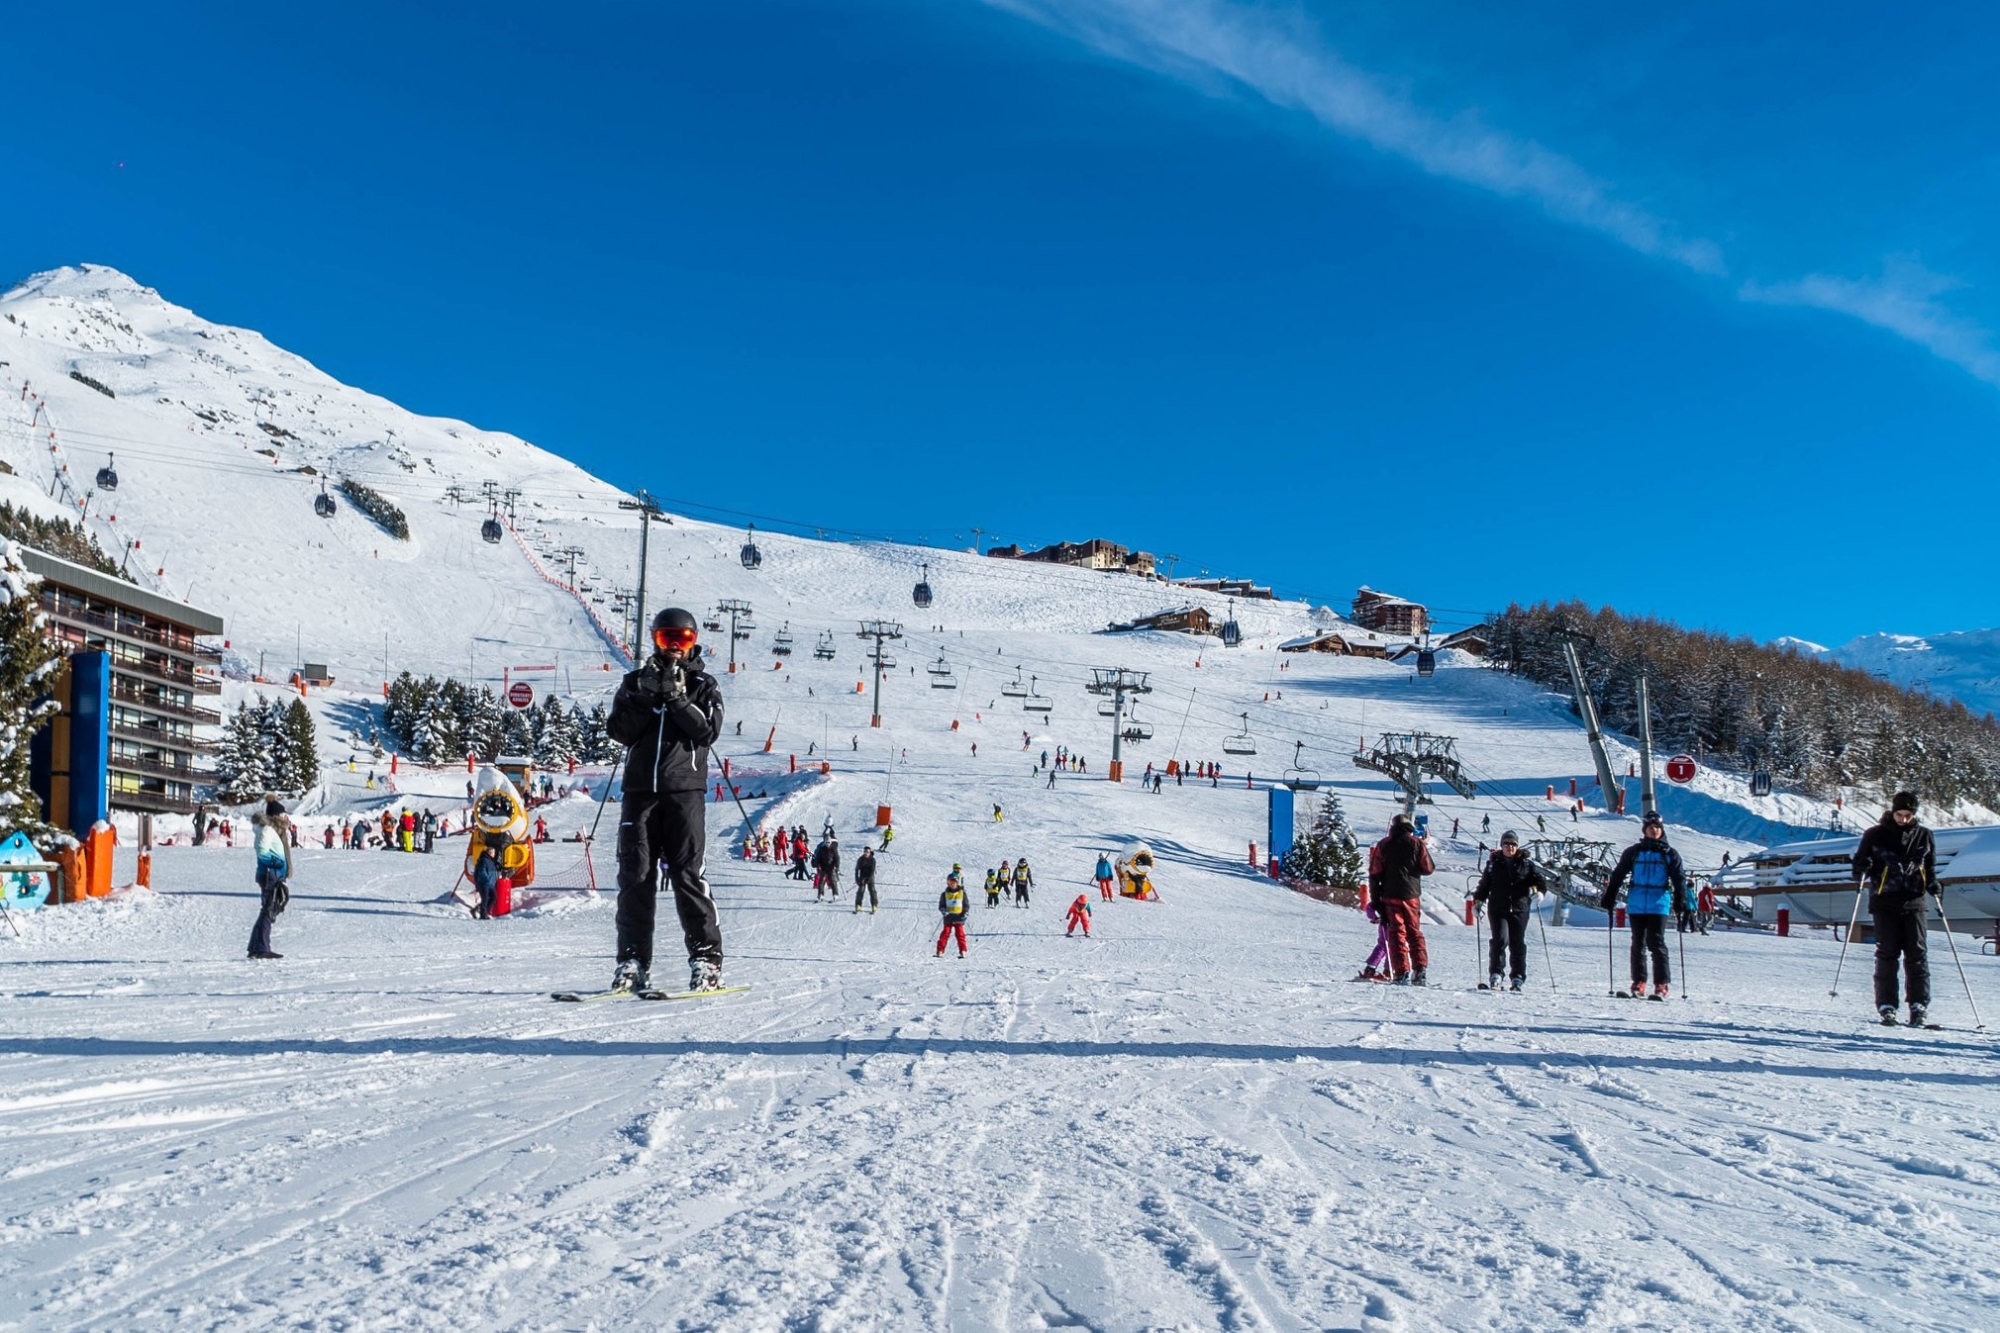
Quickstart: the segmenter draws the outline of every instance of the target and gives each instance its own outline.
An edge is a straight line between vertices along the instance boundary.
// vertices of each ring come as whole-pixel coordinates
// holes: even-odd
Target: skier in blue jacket
[[[1599,905],[1608,913],[1616,906],[1619,890],[1629,882],[1627,909],[1631,932],[1630,963],[1632,978],[1631,995],[1636,998],[1646,996],[1647,956],[1651,956],[1654,987],[1651,999],[1666,1000],[1671,980],[1664,926],[1670,912],[1692,906],[1682,858],[1665,840],[1663,821],[1657,812],[1648,811],[1642,819],[1642,840],[1626,848],[1612,873]]]

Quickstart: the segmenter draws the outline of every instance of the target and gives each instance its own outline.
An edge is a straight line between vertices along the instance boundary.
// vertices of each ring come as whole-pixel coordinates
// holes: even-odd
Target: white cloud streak
[[[1705,275],[1725,272],[1720,250],[1705,239],[1682,237],[1669,222],[1615,196],[1610,187],[1571,160],[1527,140],[1485,127],[1469,114],[1445,120],[1411,104],[1314,42],[1308,33],[1263,14],[1208,0],[986,0],[993,5],[1072,37],[1115,58],[1193,81],[1220,75],[1277,105],[1304,112],[1328,128],[1443,178],[1537,204],[1553,218],[1600,232],[1645,255],[1663,258]]]
[[[1340,58],[1305,23],[1223,0],[983,0],[987,4],[1066,35],[1109,56],[1201,86],[1227,81],[1279,106],[1306,113],[1328,129],[1445,179],[1535,204],[1552,218],[1602,234],[1636,251],[1711,277],[1728,273],[1720,247],[1617,195],[1613,187],[1575,162],[1532,141],[1486,126],[1469,112],[1445,118],[1415,105]],[[1737,288],[1738,299],[1759,303],[1806,306],[1847,315],[1923,347],[1987,383],[2000,387],[2000,359],[1985,328],[1945,308],[1938,298],[1957,284],[1905,261],[1892,261],[1878,280],[1857,280],[1819,274],[1767,284],[1748,282]]]
[[[1937,298],[1962,284],[1923,269],[1919,264],[1907,259],[1890,261],[1880,279],[1856,280],[1814,273],[1798,280],[1767,285],[1748,283],[1738,293],[1745,300],[1770,304],[1804,306],[1845,314],[1908,340],[1992,386],[2000,387],[2000,355],[1984,327],[1949,310]]]

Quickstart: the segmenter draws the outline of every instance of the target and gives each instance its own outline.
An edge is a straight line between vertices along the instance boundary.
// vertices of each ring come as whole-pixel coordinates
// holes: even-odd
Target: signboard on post
[[[1677,754],[1668,759],[1665,766],[1665,774],[1670,781],[1684,785],[1692,781],[1697,771],[1697,765],[1694,757],[1684,754]]]
[[[508,688],[507,697],[509,704],[518,709],[525,709],[533,705],[534,693],[531,685],[524,681],[517,681]]]

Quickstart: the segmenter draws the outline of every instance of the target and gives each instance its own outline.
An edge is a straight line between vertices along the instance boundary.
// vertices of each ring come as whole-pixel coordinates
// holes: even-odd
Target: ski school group
[[[608,732],[627,749],[617,837],[616,959],[611,985],[601,992],[558,992],[556,998],[685,998],[748,989],[724,986],[722,937],[716,906],[704,874],[705,808],[710,752],[724,725],[721,691],[704,664],[695,617],[680,607],[669,607],[651,621],[654,653],[622,679],[609,714]],[[1852,861],[1858,905],[1864,892],[1876,927],[1874,997],[1880,1022],[1893,1026],[1906,988],[1909,1024],[1928,1027],[1927,899],[1938,895],[1933,836],[1917,819],[1918,799],[1905,790],[1862,839]],[[1624,849],[1599,904],[1609,914],[1624,894],[1631,935],[1629,997],[1666,1001],[1673,983],[1665,932],[1669,912],[1680,915],[1683,932],[1696,907],[1680,854],[1667,843],[1660,814],[1645,812],[1639,841]],[[1363,909],[1378,928],[1376,945],[1357,979],[1427,986],[1429,958],[1421,923],[1422,880],[1436,871],[1426,841],[1407,814],[1396,815],[1386,836],[1371,848]],[[1535,894],[1549,892],[1545,879],[1508,829],[1481,873],[1472,908],[1492,923],[1485,988],[1522,990],[1528,975],[1526,929]],[[261,907],[250,941],[249,957],[274,960],[270,928],[288,899],[293,837],[282,805],[273,798],[253,820]],[[689,981],[685,991],[656,988],[652,977],[656,909],[662,878],[670,889],[688,957]],[[942,920],[936,956],[954,942],[965,957],[968,895],[961,865],[954,864],[937,903]],[[997,907],[1003,891],[1017,907],[1027,907],[1034,880],[1024,859],[986,874],[988,907]],[[839,896],[839,847],[830,823],[811,858],[816,892]],[[876,909],[875,848],[857,860],[854,910]],[[1090,898],[1081,893],[1067,911],[1067,933],[1090,930]],[[804,875],[804,829],[780,834],[798,878]],[[1104,900],[1110,900],[1112,867],[1100,856],[1094,875]]]

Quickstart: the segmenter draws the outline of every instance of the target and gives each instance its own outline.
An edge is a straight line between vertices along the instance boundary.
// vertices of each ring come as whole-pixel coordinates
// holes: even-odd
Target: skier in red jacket
[[[1087,894],[1079,894],[1069,907],[1067,917],[1066,937],[1071,936],[1080,925],[1086,938],[1090,937],[1090,925],[1091,911]]]
[[[1371,898],[1387,939],[1395,985],[1427,985],[1427,950],[1421,927],[1421,878],[1436,871],[1425,841],[1415,835],[1413,821],[1405,813],[1393,817],[1388,835],[1371,849],[1369,878]]]

